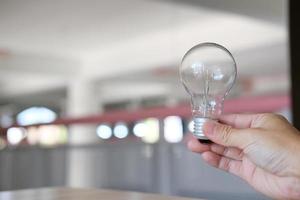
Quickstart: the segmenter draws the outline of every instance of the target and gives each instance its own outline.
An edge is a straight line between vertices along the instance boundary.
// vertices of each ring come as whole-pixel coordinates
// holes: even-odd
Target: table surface
[[[151,194],[135,192],[125,191],[110,190],[96,189],[85,189],[63,188],[42,188],[38,189],[31,189],[11,191],[6,191],[0,192],[0,200],[102,200],[100,199],[107,200],[154,200],[152,199],[159,200],[194,200],[196,199],[178,197],[158,195],[159,194]]]

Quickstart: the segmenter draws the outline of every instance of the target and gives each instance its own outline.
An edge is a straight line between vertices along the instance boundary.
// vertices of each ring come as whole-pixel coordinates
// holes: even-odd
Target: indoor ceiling
[[[8,0],[0,0],[0,102],[39,102],[42,98],[52,102],[59,96],[63,99],[65,93],[60,91],[67,89],[70,83],[79,79],[86,79],[94,81],[99,85],[99,92],[106,102],[131,98],[138,98],[165,94],[172,89],[179,89],[180,85],[178,81],[177,71],[182,55],[191,47],[198,43],[209,41],[220,43],[229,48],[234,55],[238,64],[239,77],[288,74],[288,66],[286,0],[228,0],[224,1],[208,0],[190,0],[186,1],[174,0],[112,0],[108,1],[100,0],[56,0],[52,1],[44,0],[30,0],[26,1]],[[156,71],[167,71],[169,75],[162,75]],[[55,99],[51,100],[52,92]]]

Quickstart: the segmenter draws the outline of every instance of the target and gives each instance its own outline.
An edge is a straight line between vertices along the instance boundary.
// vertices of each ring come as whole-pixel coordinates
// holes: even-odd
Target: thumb
[[[231,126],[214,122],[209,122],[211,121],[204,123],[204,133],[209,139],[218,144],[225,146],[237,147],[242,149],[244,147],[249,143],[249,136],[248,131],[244,131],[243,129],[238,129],[234,128]]]

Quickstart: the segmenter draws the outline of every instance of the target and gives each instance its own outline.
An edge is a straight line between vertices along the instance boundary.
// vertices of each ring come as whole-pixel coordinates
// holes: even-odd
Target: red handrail
[[[105,122],[108,123],[114,123],[119,121],[128,122],[132,122],[151,117],[159,118],[163,118],[167,116],[174,115],[180,116],[184,118],[191,118],[190,104],[182,104],[177,106],[169,107],[164,107],[144,108],[132,111],[125,110],[113,111],[104,113],[97,115],[86,116],[73,118],[72,117],[66,118],[60,118],[50,123],[30,125],[31,126],[50,125],[54,124],[56,125],[61,124],[65,125],[78,124],[97,124]],[[252,113],[261,112],[272,112],[277,111],[281,109],[288,108],[291,104],[289,95],[276,95],[272,96],[245,97],[233,99],[226,100],[224,104],[224,113],[233,113],[254,112]],[[14,127],[30,127],[28,126],[24,126],[14,125]]]

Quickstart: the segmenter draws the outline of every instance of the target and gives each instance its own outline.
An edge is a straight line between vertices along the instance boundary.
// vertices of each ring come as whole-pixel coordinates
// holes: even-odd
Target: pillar
[[[71,187],[91,187],[95,185],[95,180],[94,176],[96,171],[95,166],[95,152],[93,152],[94,148],[90,148],[90,145],[99,142],[99,139],[96,135],[96,124],[76,124],[69,127],[69,145],[70,147],[67,154],[67,177],[66,184]],[[77,117],[90,115],[95,114],[101,111],[98,104],[97,100],[97,96],[96,87],[94,83],[87,80],[76,80],[69,85],[67,92],[67,105],[66,113],[68,117]]]

